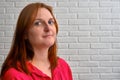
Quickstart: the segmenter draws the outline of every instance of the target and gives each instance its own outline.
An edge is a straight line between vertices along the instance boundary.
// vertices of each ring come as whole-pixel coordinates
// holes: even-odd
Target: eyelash
[[[56,22],[52,21],[49,20],[48,22],[50,25],[54,24]],[[51,24],[51,23],[52,23],[53,24]]]
[[[44,23],[45,25],[45,22],[38,21],[34,23],[35,26],[39,26]],[[55,22],[51,20],[49,20],[48,23],[50,25],[54,25]]]
[[[41,24],[40,20],[39,22],[35,22],[34,24],[35,26],[39,26]]]

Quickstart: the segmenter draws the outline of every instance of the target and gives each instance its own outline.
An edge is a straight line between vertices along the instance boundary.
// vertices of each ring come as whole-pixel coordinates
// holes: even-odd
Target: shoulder
[[[64,65],[68,66],[68,64],[64,59],[60,58],[58,58],[58,65]]]
[[[19,71],[14,68],[9,68],[5,73],[3,77],[3,80],[27,80],[28,78],[27,74],[24,73]]]
[[[55,73],[59,72],[61,75],[63,80],[72,80],[72,72],[69,65],[64,59],[60,58],[58,58],[58,65],[56,69],[57,72]],[[64,74],[63,75],[63,73],[64,73]]]
[[[66,70],[70,69],[70,67],[68,63],[63,59],[62,58],[58,58],[58,68],[62,68],[63,69],[64,68]]]

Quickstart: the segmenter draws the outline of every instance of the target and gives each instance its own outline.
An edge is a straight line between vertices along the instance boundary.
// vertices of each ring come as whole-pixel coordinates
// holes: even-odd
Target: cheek
[[[38,36],[38,32],[33,30],[31,30],[30,32],[29,30],[28,39],[31,41],[35,41]]]

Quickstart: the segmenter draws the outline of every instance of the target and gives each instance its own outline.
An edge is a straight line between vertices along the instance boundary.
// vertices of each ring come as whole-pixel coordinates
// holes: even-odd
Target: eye
[[[50,20],[49,19],[48,24],[53,25],[56,23],[52,20]]]
[[[40,21],[36,21],[35,23],[34,21],[34,26],[39,26],[43,23]]]

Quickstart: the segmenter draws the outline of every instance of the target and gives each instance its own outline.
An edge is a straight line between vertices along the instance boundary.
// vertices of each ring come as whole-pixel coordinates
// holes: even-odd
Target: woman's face
[[[47,47],[47,48],[51,47],[54,43],[56,39],[56,32],[55,21],[53,17],[49,11],[45,8],[41,8],[37,10],[39,11],[38,12],[36,17],[34,21],[32,26],[28,31],[27,37],[31,44],[33,48],[42,48]]]

